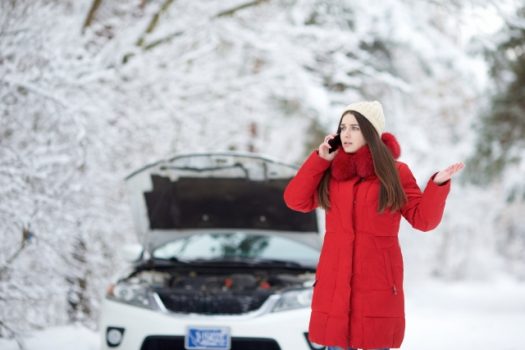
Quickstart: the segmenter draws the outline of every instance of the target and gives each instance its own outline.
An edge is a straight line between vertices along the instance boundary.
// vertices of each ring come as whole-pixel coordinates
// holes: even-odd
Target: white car
[[[283,191],[290,178],[295,175],[296,168],[270,159],[252,154],[223,153],[181,155],[149,165],[129,175],[126,179],[132,202],[133,217],[141,244],[129,272],[109,288],[103,305],[99,324],[103,349],[166,350],[186,349],[241,350],[285,350],[318,349],[318,345],[309,343],[307,335],[312,289],[321,243],[321,217],[319,212],[304,214],[288,210],[283,201]]]

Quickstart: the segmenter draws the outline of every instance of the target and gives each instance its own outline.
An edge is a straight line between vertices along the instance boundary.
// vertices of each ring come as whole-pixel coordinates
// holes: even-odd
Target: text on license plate
[[[230,331],[228,327],[202,327],[204,326],[194,327],[187,327],[185,338],[185,349],[192,350],[229,350],[231,345]]]

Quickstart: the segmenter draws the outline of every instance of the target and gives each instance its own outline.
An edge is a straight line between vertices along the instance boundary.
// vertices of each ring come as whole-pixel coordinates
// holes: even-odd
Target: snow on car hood
[[[219,230],[250,231],[258,231],[277,234],[302,241],[312,246],[319,247],[319,212],[299,213],[288,209],[283,200],[283,191],[289,181],[297,171],[295,167],[253,154],[229,153],[201,153],[197,154],[183,154],[148,165],[132,173],[125,179],[131,202],[134,223],[139,239],[148,251],[168,241],[188,234]]]

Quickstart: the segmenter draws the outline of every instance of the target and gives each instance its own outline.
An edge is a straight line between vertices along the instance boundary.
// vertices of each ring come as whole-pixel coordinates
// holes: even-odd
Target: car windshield
[[[200,260],[261,260],[286,261],[298,263],[302,265],[316,266],[319,255],[319,250],[297,241],[278,236],[251,234],[243,232],[229,232],[227,233],[210,233],[196,234],[171,241],[159,247],[153,251],[153,257],[159,259],[174,259],[183,261]]]

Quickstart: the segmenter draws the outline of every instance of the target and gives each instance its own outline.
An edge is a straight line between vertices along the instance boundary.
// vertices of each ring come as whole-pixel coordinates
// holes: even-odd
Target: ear
[[[394,159],[398,159],[400,157],[401,153],[401,149],[399,144],[397,140],[393,134],[386,132],[385,132],[381,135],[381,139],[390,151],[391,152]]]

